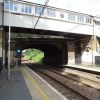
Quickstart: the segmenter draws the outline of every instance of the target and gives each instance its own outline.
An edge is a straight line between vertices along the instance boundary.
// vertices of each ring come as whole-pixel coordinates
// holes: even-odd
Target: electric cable
[[[44,11],[47,6],[47,5],[49,2],[49,0],[46,0],[45,4],[40,13],[40,15],[39,15],[37,20],[34,26],[33,30],[34,32],[34,28],[35,30],[37,23],[38,25],[39,19],[40,19],[42,14],[43,14]]]

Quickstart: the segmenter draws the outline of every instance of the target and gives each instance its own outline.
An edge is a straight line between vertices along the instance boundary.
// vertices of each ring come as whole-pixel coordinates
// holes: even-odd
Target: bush
[[[24,52],[24,57],[25,55],[27,59],[28,58],[30,60],[34,61],[36,63],[42,63],[44,57],[44,53],[41,51],[37,49],[27,49],[25,53]]]

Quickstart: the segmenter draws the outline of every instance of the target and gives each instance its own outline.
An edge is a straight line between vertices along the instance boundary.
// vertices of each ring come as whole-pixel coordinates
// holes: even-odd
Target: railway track
[[[88,100],[88,99],[81,95],[75,91],[74,91],[65,85],[61,83],[63,82],[57,81],[59,80],[54,78],[48,74],[43,72],[44,71],[40,69],[39,71],[39,68],[33,67],[33,65],[27,64],[27,66],[33,70],[44,79],[50,84],[57,90],[67,98],[70,100]],[[36,65],[35,64],[35,66],[36,66]],[[45,71],[46,71],[46,70],[45,69]]]
[[[70,68],[72,69],[68,68],[60,68],[62,67],[59,68],[55,67],[57,68],[53,68],[52,66],[45,65],[47,66],[43,65],[38,65],[36,66],[40,66],[46,69],[48,69],[53,72],[65,77],[67,77],[74,80],[78,82],[80,82],[87,85],[97,89],[98,90],[100,90],[100,79],[96,77],[100,77],[98,76],[98,72],[96,73],[95,71],[95,74],[89,71],[89,73],[87,69],[86,73],[84,69],[83,71],[81,70],[82,71],[74,69]]]
[[[62,85],[71,89],[75,91],[73,92],[77,92],[77,93],[82,95],[82,96],[86,98],[83,99],[76,99],[74,98],[74,100],[86,100],[87,97],[87,99],[92,100],[100,100],[100,91],[87,85],[83,84],[82,83],[77,81],[74,79],[72,79],[68,77],[66,77],[62,75],[60,75],[59,71],[57,71],[57,70],[57,68],[55,73],[55,70],[51,70],[50,68],[42,67],[36,65],[32,66],[34,65],[28,65],[33,69],[39,73],[41,73],[45,76],[48,76],[52,79],[57,81],[56,82],[61,84]],[[79,77],[75,76],[77,80],[77,78]],[[59,70],[60,70],[62,69],[58,69]],[[78,97],[77,95],[76,98]],[[69,99],[72,100],[73,100],[73,99]]]
[[[40,65],[30,65],[32,68],[33,69],[36,71],[38,71],[38,73],[41,73],[45,75],[50,77],[51,79],[56,80],[56,82],[61,84],[62,85],[71,89],[72,91],[73,89],[75,93],[76,92],[82,96],[86,98],[83,99],[78,98],[80,99],[76,99],[74,98],[74,100],[86,100],[87,97],[87,99],[92,100],[100,100],[100,91],[98,89],[100,89],[100,87],[98,87],[98,84],[100,85],[100,83],[97,82],[97,81],[93,84],[98,83],[96,84],[97,86],[95,86],[99,88],[97,89],[92,87],[91,86],[86,84],[86,83],[84,84],[82,84],[86,81],[88,84],[87,80],[90,80],[88,79],[86,80],[85,78],[85,81],[78,81],[80,80],[79,77],[76,75],[72,76],[70,77],[67,75],[68,76],[62,75],[61,74],[62,69],[60,68],[53,68],[47,67],[43,65],[40,67]],[[92,81],[91,79],[90,84]],[[73,79],[72,77],[73,77],[75,78]],[[68,68],[67,70],[69,71]],[[72,100],[73,100],[73,99],[69,99]],[[88,74],[90,74],[89,72]],[[64,94],[66,94],[65,92]]]

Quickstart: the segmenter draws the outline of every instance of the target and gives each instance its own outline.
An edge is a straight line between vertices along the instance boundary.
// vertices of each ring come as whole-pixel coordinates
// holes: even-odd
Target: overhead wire
[[[33,28],[33,32],[36,27],[38,23],[40,18],[41,18],[41,14],[42,15],[44,11],[47,6],[47,5],[49,2],[49,0],[46,0],[46,1],[40,13],[40,15],[39,15],[37,20]]]

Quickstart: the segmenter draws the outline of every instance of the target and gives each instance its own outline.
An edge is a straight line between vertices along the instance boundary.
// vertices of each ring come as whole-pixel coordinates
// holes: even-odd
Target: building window
[[[30,7],[26,6],[25,7],[25,13],[29,13],[29,9],[28,8]]]
[[[5,10],[18,11],[19,5],[17,3],[11,2],[6,1],[5,3],[4,1],[4,6]]]
[[[78,20],[77,18],[78,22],[80,22],[84,23],[84,16],[80,15],[78,15]]]
[[[75,14],[71,12],[69,12],[68,15],[68,20],[70,20],[75,21]]]
[[[29,6],[29,13],[32,13],[32,8],[33,7]]]
[[[18,11],[18,4],[14,3],[13,5],[14,7],[14,11]]]
[[[13,10],[13,4],[14,3],[10,2],[10,10]]]
[[[4,2],[4,6],[5,10],[10,10],[14,12],[18,12],[17,11],[25,13],[32,13],[32,7],[28,5],[29,6],[21,4],[20,5],[19,7],[19,3],[11,2],[6,2],[8,1]]]
[[[88,17],[86,17],[86,23],[92,24],[92,18]]]
[[[21,5],[21,12],[26,13],[32,13],[32,7],[31,6]]]
[[[40,15],[42,11],[43,7],[37,6],[35,6],[35,14]],[[44,12],[41,14],[44,15]]]
[[[4,2],[4,8],[5,10],[9,10],[9,1],[5,1],[7,2]]]
[[[55,17],[55,11],[50,9],[47,9],[47,16],[51,17]]]
[[[21,5],[21,12],[25,12],[24,7],[24,5]]]

